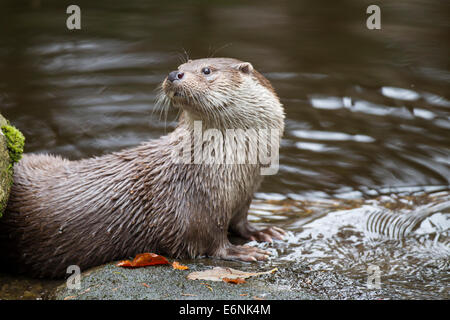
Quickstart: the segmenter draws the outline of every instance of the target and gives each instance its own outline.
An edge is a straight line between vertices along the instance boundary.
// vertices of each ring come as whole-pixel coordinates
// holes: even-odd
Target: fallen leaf
[[[216,267],[215,268],[197,272],[193,272],[188,275],[186,279],[193,280],[204,280],[217,281],[221,281],[225,278],[231,279],[242,278],[244,279],[249,277],[272,273],[278,270],[275,268],[269,271],[263,272],[251,273],[253,272],[246,272],[230,268]]]
[[[133,267],[132,262],[129,260],[124,260],[119,262],[115,265],[117,266],[120,267]]]
[[[65,300],[69,300],[74,298],[77,296],[68,296],[63,299]]]
[[[144,254],[139,254],[132,260],[134,261],[126,260],[120,261],[120,262],[116,264],[116,266],[121,267],[132,268],[143,267],[147,266],[165,264],[169,264],[169,263],[165,257],[152,253],[142,253]]]
[[[213,291],[212,287],[208,284],[206,283],[199,283],[203,285],[204,285],[211,291]]]
[[[247,281],[243,278],[232,278],[234,279],[226,278],[222,278],[223,281],[228,283],[237,284],[241,284],[246,282]]]
[[[149,285],[145,283],[141,283],[142,285],[148,288],[150,288],[150,286]]]
[[[182,265],[178,262],[176,261],[175,260],[172,264],[173,268],[179,270],[188,270],[189,268],[188,266]]]

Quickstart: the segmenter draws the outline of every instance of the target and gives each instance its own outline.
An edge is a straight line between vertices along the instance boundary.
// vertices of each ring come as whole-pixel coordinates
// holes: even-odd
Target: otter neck
[[[169,135],[169,142],[173,148],[177,148],[177,157],[182,155],[182,159],[176,157],[177,163],[244,165],[253,168],[266,167],[273,164],[274,160],[278,165],[279,139],[278,130],[274,130],[265,129],[260,132],[255,129],[245,130],[238,128],[212,128],[208,126],[208,122],[195,117],[189,117],[189,114],[185,113],[181,116],[177,129]]]
[[[184,129],[190,131],[188,132],[193,132],[194,130],[199,128],[199,124],[201,123],[201,128],[203,132],[210,129],[216,129],[224,132],[228,129],[235,129],[233,128],[228,128],[225,124],[218,120],[209,119],[205,119],[202,117],[192,112],[186,111],[184,110],[181,114],[178,125],[178,127],[182,127]]]

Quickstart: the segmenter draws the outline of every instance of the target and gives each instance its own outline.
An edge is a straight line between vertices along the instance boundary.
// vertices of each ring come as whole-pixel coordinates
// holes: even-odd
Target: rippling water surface
[[[326,295],[330,298],[343,298],[344,287],[353,288],[350,298],[443,299],[449,297],[450,265],[450,240],[448,233],[450,226],[450,194],[441,188],[431,189],[427,192],[409,188],[385,194],[381,189],[380,194],[369,199],[350,200],[336,199],[294,199],[280,195],[259,194],[251,209],[251,220],[262,225],[266,223],[277,224],[290,231],[287,241],[275,244],[277,257],[273,263],[283,266],[285,263],[293,261],[307,265],[312,273],[325,271],[336,272],[347,277],[348,281],[345,285],[340,286],[334,282],[319,282],[314,285],[319,288],[318,292]],[[368,288],[368,284],[375,284],[368,276],[374,275],[374,270],[379,271],[380,288]],[[270,250],[270,246],[262,246]]]
[[[65,27],[65,8],[59,1],[32,1],[3,1],[0,5],[0,111],[25,133],[27,139],[26,152],[48,152],[74,159],[98,155],[135,145],[144,140],[158,137],[174,128],[177,112],[170,110],[167,117],[155,109],[155,90],[168,72],[176,68],[186,51],[192,59],[208,56],[229,56],[249,61],[272,82],[286,109],[287,117],[278,175],[266,177],[254,206],[265,197],[271,201],[283,201],[283,215],[278,215],[276,206],[254,211],[251,218],[260,221],[262,212],[266,212],[266,221],[279,224],[293,233],[281,253],[282,260],[309,262],[313,270],[338,270],[363,284],[367,276],[367,264],[377,264],[386,277],[382,297],[448,298],[449,253],[448,233],[450,158],[450,130],[449,4],[444,1],[381,1],[382,30],[372,31],[365,27],[367,1],[322,2],[312,1],[270,1],[253,5],[249,1],[183,2],[154,3],[147,1],[112,2],[108,1],[77,1],[82,11],[82,31],[68,31]],[[290,201],[308,201],[318,201],[319,209],[313,204],[289,207]],[[342,201],[347,201],[352,209],[341,209]],[[334,201],[341,201],[335,209],[328,205]]]

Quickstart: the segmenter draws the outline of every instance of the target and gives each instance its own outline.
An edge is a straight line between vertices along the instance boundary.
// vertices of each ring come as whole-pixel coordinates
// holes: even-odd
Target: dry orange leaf
[[[188,270],[189,268],[188,266],[182,265],[178,262],[176,261],[175,260],[172,264],[173,268],[179,270]]]
[[[200,283],[206,286],[210,291],[213,291],[212,287],[206,283]]]
[[[223,281],[228,283],[237,284],[241,284],[246,282],[247,281],[243,278],[232,278],[234,279],[226,278],[225,277],[221,279],[223,280]]]
[[[139,254],[132,260],[134,261],[126,260],[120,261],[120,262],[116,264],[116,266],[121,267],[132,268],[143,267],[147,266],[165,264],[169,264],[169,263],[165,257],[152,253],[142,253],[144,254]]]

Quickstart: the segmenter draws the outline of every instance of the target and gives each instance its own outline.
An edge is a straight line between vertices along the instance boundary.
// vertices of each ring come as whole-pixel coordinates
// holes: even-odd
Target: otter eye
[[[206,67],[201,70],[203,74],[208,75],[212,72],[211,71],[210,68]]]

